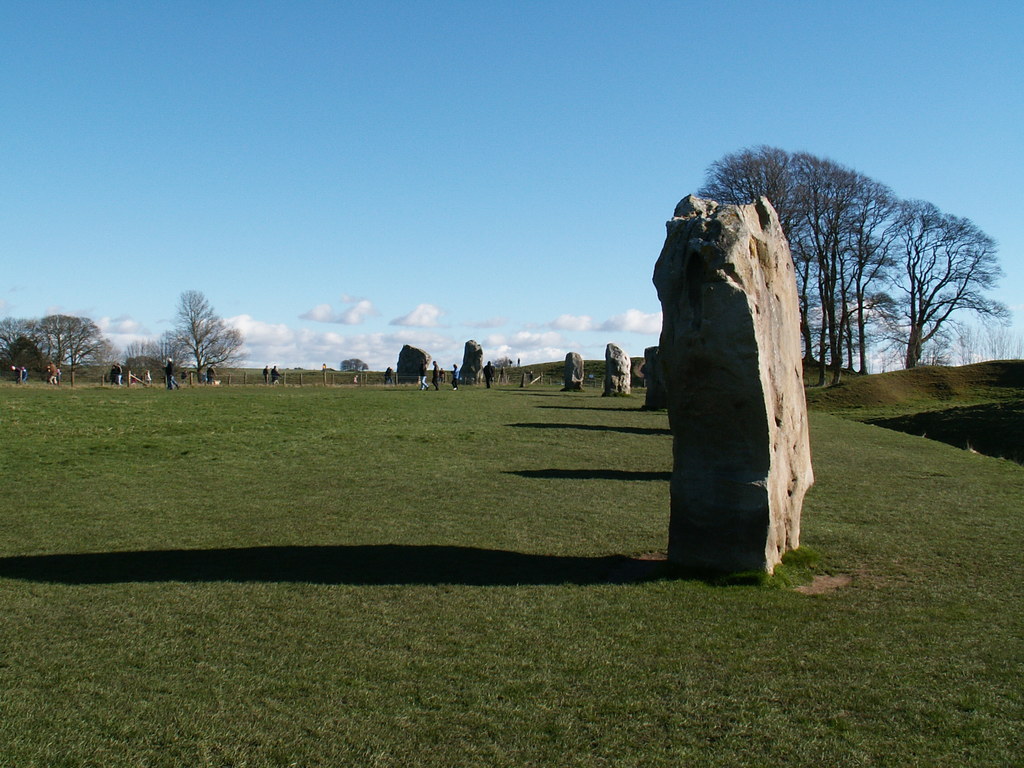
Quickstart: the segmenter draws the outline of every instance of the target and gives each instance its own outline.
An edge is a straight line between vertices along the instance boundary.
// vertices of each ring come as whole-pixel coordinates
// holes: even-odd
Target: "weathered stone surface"
[[[404,344],[400,352],[396,368],[400,383],[408,383],[417,380],[420,375],[421,365],[429,368],[432,358],[428,353],[421,349]]]
[[[566,354],[564,370],[564,384],[563,391],[582,391],[584,383],[584,362],[582,357],[579,353],[573,352]]]
[[[659,410],[667,408],[667,392],[659,358],[659,347],[653,346],[645,348],[645,361],[643,366],[646,395],[644,408],[650,410]]]
[[[766,198],[745,206],[725,206],[690,196],[681,201],[668,225],[666,241],[654,271],[654,281],[664,312],[659,353],[668,391],[668,407],[674,446],[668,559],[687,567],[718,571],[773,570],[784,552],[799,545],[801,502],[813,481],[802,373],[799,317],[793,261],[776,213]]]
[[[484,355],[482,347],[476,340],[468,340],[465,345],[463,360],[460,372],[460,379],[461,383],[469,385],[479,384],[483,383],[483,377]]]
[[[606,362],[606,369],[603,396],[609,396],[631,393],[631,361],[628,355],[617,345],[609,343],[606,348],[605,358]]]

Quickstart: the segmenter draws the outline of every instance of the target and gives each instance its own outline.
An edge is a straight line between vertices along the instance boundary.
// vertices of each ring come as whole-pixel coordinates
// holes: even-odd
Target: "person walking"
[[[168,390],[172,390],[180,388],[174,377],[174,366],[172,358],[168,358],[164,370],[165,370],[166,386]]]
[[[432,379],[432,383],[435,389],[435,390],[439,390],[439,386],[441,378],[441,371],[436,360],[433,363]]]
[[[420,389],[421,391],[429,389],[428,388],[426,376],[427,372],[426,361],[422,360],[419,365],[419,369]]]
[[[492,383],[494,378],[495,368],[489,360],[483,370],[484,376],[485,378],[486,388],[491,388]]]
[[[453,390],[458,390],[459,377],[457,364],[453,364],[452,379],[452,384]]]
[[[269,384],[270,373],[269,369],[266,365],[262,371],[265,384]]]
[[[271,382],[273,385],[277,385],[282,375],[278,372],[276,365],[270,370],[270,376]]]

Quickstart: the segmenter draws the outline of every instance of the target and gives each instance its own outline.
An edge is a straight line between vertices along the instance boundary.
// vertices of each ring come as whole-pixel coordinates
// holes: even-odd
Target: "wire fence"
[[[265,377],[258,371],[230,371],[210,377],[203,373],[186,370],[175,374],[174,378],[178,387],[324,387],[328,388],[343,387],[421,387],[421,378],[415,375],[394,373],[389,376],[383,372],[307,371],[284,370],[279,372],[276,378],[269,374]],[[118,380],[108,372],[88,370],[63,375],[54,383],[58,386],[89,386],[134,388],[141,387],[167,388],[167,380],[162,371],[157,377],[147,371],[139,372],[126,370]],[[492,382],[493,386],[562,386],[564,377],[542,372],[538,373],[519,369],[499,369]],[[54,384],[45,376],[35,375],[26,380],[9,380],[8,383],[19,386],[44,384],[50,386]],[[598,388],[603,386],[603,380],[590,374],[584,381],[584,388]],[[482,375],[476,383],[460,378],[459,386],[486,386]],[[438,386],[451,387],[451,372],[445,370],[445,376],[438,381]],[[429,373],[425,381],[428,387],[433,387],[432,377]]]

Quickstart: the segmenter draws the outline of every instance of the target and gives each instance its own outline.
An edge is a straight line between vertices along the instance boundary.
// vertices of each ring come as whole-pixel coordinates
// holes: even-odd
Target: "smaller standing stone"
[[[659,358],[659,346],[654,346],[645,348],[644,378],[646,389],[646,397],[644,409],[649,410],[662,410],[668,408],[668,400],[667,391]]]
[[[579,353],[573,352],[566,354],[564,372],[564,384],[563,391],[582,391],[584,380],[584,362],[582,357]]]
[[[628,355],[617,345],[609,343],[606,348],[606,364],[605,383],[603,396],[626,395],[631,394],[631,361]]]

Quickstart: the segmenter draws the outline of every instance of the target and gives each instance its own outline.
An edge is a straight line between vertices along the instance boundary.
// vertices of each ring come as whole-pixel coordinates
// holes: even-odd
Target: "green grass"
[[[556,387],[446,390],[211,388],[178,391],[0,387],[4,522],[0,542],[0,766],[630,766],[1015,765],[1024,721],[1021,543],[1024,467],[821,413],[811,414],[816,483],[805,504],[802,543],[811,550],[786,568],[852,576],[852,584],[830,593],[809,596],[784,587],[718,586],[697,580],[665,579],[618,583],[624,564],[666,545],[671,440],[664,413],[642,411],[636,398],[601,398],[597,392],[559,394]]]

